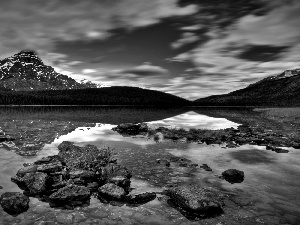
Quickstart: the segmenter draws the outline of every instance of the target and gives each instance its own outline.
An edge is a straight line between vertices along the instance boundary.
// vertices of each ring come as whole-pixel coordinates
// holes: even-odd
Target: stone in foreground
[[[6,192],[2,194],[0,198],[0,203],[4,211],[12,215],[16,215],[28,210],[29,206],[29,201],[30,201],[28,197],[21,193],[15,192]]]
[[[222,195],[215,190],[211,188],[204,188],[194,184],[185,184],[172,187],[166,191],[167,194],[172,200],[175,204],[190,213],[202,215],[207,216],[215,214],[219,214],[222,213],[222,207],[223,203],[221,197]]]
[[[67,203],[67,202],[78,201],[84,202],[90,199],[90,195],[91,195],[90,191],[88,188],[81,186],[73,185],[69,185],[60,189],[56,192],[50,195],[49,198],[52,202]]]
[[[100,187],[98,190],[99,195],[110,199],[121,200],[123,199],[126,194],[125,190],[122,188],[112,183],[108,183]]]
[[[234,183],[240,183],[244,181],[244,173],[245,172],[234,169],[229,169],[225,171],[222,174],[222,175],[227,182],[228,180],[228,182],[233,184]]]

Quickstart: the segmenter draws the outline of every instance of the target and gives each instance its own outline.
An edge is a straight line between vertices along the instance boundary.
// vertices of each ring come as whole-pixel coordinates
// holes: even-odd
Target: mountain
[[[293,70],[287,70],[279,75],[275,76],[268,77],[256,83],[252,84],[245,88],[240,90],[234,91],[228,94],[211,96],[195,100],[193,104],[204,106],[283,106],[287,107],[292,106],[300,106],[300,69]]]
[[[4,88],[17,91],[45,90],[57,90],[72,89],[95,88],[99,87],[95,84],[90,82],[78,82],[68,76],[57,73],[52,67],[44,64],[34,51],[29,51],[25,50],[10,57],[0,60],[0,88],[3,89]]]
[[[185,99],[169,94],[157,91],[134,87],[126,87],[117,86],[113,87],[107,87],[99,88],[60,90],[25,91],[14,91],[10,90],[8,91],[0,90],[0,105],[124,105],[167,106],[180,106],[189,105],[191,102]]]

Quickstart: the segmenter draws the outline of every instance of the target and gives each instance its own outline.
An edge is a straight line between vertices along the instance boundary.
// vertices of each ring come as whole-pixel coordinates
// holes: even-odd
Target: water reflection
[[[156,127],[163,126],[177,127],[184,128],[209,129],[214,130],[228,128],[232,127],[236,128],[239,124],[228,120],[224,118],[216,118],[204,115],[199,114],[193,111],[190,111],[170,118],[168,118],[161,120],[155,121],[151,121],[149,124],[155,125]]]
[[[197,183],[202,186],[210,186],[219,188],[230,197],[224,208],[224,215],[216,218],[201,221],[199,224],[256,224],[260,223],[271,224],[298,224],[300,212],[300,182],[298,177],[300,169],[299,157],[300,152],[289,147],[290,154],[278,154],[265,150],[265,146],[245,145],[241,147],[224,149],[221,145],[211,145],[192,143],[184,143],[168,141],[157,143],[153,140],[143,136],[129,137],[124,137],[111,130],[120,120],[113,121],[110,117],[111,124],[104,123],[100,117],[91,118],[88,113],[76,116],[76,119],[96,123],[91,126],[81,125],[55,138],[50,143],[46,143],[36,156],[25,157],[0,148],[0,177],[2,189],[1,193],[8,191],[21,191],[10,179],[24,163],[32,162],[49,155],[58,154],[57,145],[64,141],[72,141],[81,146],[92,143],[98,147],[105,145],[115,149],[119,163],[133,171],[132,185],[133,193],[161,191],[168,185],[176,183],[187,182]],[[63,218],[71,218],[71,223],[78,223],[137,224],[187,224],[191,223],[179,211],[171,207],[163,197],[159,195],[159,198],[144,205],[136,207],[130,207],[126,205],[120,206],[102,203],[97,198],[92,198],[88,207],[80,208],[70,211],[52,208],[47,204],[31,197],[30,209],[25,213],[13,218],[0,209],[0,224],[24,224],[42,223],[63,221]],[[198,114],[191,111],[169,116],[165,110],[164,117],[155,116],[154,120],[150,122],[151,126],[171,126],[188,128],[195,127],[199,129],[203,128],[216,129],[230,127],[236,127],[238,124],[223,118],[215,118]],[[173,156],[183,157],[199,165],[207,164],[213,171],[207,171],[201,168],[180,167],[175,163],[171,162],[171,166],[167,167],[157,163],[156,159],[169,159]],[[231,184],[219,178],[223,171],[232,168],[244,171],[245,179],[243,183]],[[33,126],[24,122],[22,126],[30,130]],[[44,126],[41,131],[48,133],[48,127]],[[59,118],[66,118],[65,116],[71,112],[66,112]],[[35,114],[36,120],[40,118]],[[137,115],[142,111],[136,111]],[[36,133],[41,132],[37,128]]]

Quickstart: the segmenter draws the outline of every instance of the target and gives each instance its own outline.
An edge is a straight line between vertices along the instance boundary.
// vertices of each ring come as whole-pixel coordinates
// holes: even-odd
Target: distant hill
[[[287,107],[292,106],[300,106],[300,70],[298,69],[296,70],[289,70],[279,75],[266,78],[256,83],[252,84],[245,88],[240,90],[234,91],[228,94],[211,96],[195,100],[193,104],[204,106],[283,106]]]
[[[133,87],[128,87],[114,86],[116,87],[93,88],[87,89],[55,90],[31,91],[14,91],[0,90],[0,104],[3,105],[145,105],[168,106],[181,106],[190,104],[191,102],[185,99],[169,94],[157,91]]]
[[[97,88],[98,86],[91,82],[78,82],[71,78],[65,75],[58,73],[50,66],[45,65],[42,61],[37,55],[34,51],[27,51],[25,50],[10,57],[0,60],[0,88],[5,88],[10,90],[21,91],[44,90],[57,90],[74,89],[93,88]]]

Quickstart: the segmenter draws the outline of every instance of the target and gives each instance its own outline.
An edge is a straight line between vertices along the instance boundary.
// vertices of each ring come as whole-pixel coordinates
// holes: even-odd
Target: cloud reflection
[[[210,129],[212,130],[217,129],[221,129],[233,127],[236,128],[239,124],[230,121],[224,118],[215,118],[204,115],[197,114],[196,112],[191,111],[186,113],[173,117],[161,120],[149,122],[149,124],[156,126],[168,126],[182,128],[189,128],[206,129]]]

